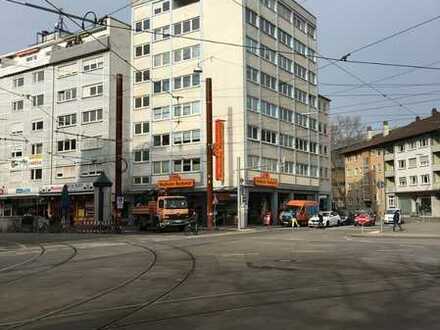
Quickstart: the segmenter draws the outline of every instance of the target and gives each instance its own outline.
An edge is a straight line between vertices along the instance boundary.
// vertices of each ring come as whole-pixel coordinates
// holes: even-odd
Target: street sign
[[[117,202],[116,200],[117,208],[118,210],[123,209],[124,205],[124,197],[122,196],[117,196]]]

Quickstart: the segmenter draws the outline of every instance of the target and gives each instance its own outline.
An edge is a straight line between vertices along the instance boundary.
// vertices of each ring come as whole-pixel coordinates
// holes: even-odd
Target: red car
[[[365,213],[360,213],[355,216],[354,223],[355,226],[374,226],[375,224],[375,217],[373,214]]]

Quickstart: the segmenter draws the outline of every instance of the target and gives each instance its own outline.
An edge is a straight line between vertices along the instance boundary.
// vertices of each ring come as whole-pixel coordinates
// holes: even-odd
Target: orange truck
[[[146,205],[141,205],[137,206],[132,209],[132,214],[136,219],[141,230],[154,229],[163,229],[167,227],[175,227],[182,230],[191,222],[191,216],[186,197],[182,196],[159,196],[155,201],[151,201]]]
[[[300,226],[308,226],[308,222],[311,217],[317,215],[319,210],[319,206],[318,202],[309,200],[289,200],[286,205],[284,210],[280,214],[279,220],[281,225],[286,226],[292,226],[292,222],[295,217]]]

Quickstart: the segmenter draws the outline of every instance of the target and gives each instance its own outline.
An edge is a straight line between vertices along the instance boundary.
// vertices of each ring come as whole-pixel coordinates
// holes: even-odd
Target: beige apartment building
[[[146,191],[155,187],[162,181],[175,174],[185,180],[193,180],[195,185],[182,187],[178,192],[189,197],[193,207],[204,210],[206,203],[206,115],[205,78],[213,78],[213,120],[224,120],[224,181],[214,180],[217,224],[232,223],[237,213],[237,186],[239,176],[243,195],[240,206],[244,221],[243,225],[260,223],[262,213],[269,211],[275,216],[284,202],[289,199],[312,199],[321,202],[321,208],[327,208],[330,203],[328,116],[330,100],[318,96],[316,52],[317,48],[316,17],[292,0],[277,1],[273,0],[231,1],[205,0],[132,1],[132,62],[135,68],[133,72],[131,117],[132,121],[131,150],[134,155],[129,174],[133,179],[129,188],[130,201],[135,204],[142,201]]]

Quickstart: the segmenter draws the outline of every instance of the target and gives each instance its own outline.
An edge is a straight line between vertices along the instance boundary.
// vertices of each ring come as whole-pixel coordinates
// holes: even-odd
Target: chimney
[[[432,116],[437,116],[439,113],[437,109],[438,108],[433,108],[432,111]]]
[[[367,129],[367,140],[370,141],[373,137],[373,131],[371,126],[368,126]]]
[[[388,121],[384,121],[383,124],[383,136],[388,136],[390,132],[389,128],[389,124]]]

